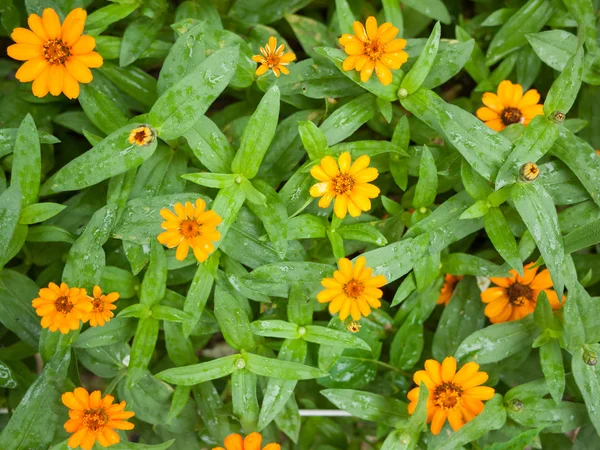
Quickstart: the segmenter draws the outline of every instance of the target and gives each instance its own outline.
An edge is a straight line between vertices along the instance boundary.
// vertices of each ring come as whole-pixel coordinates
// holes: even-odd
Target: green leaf
[[[285,412],[286,405],[293,395],[297,382],[296,380],[286,380],[279,378],[270,378],[264,393],[257,429],[261,430],[265,427],[272,421]],[[278,355],[278,360],[289,361],[296,363],[303,363],[305,359],[307,351],[307,346],[305,341],[298,339],[296,340],[287,340],[282,344],[281,349]]]
[[[45,221],[53,217],[66,208],[66,206],[60,204],[47,202],[49,203],[35,203],[25,207],[21,211],[19,219],[19,224],[33,224]]]
[[[483,412],[467,423],[442,443],[438,450],[449,450],[458,448],[483,436],[491,430],[496,430],[502,428],[506,421],[506,411],[502,403],[502,395],[496,394],[492,399],[486,402]]]
[[[368,251],[362,255],[366,258],[366,266],[372,268],[375,275],[385,275],[388,284],[407,274],[412,268],[415,262],[422,257],[425,252],[428,242],[428,237],[424,235],[413,239],[408,238],[375,250]]]
[[[542,370],[552,397],[557,405],[561,402],[565,388],[565,369],[564,369],[562,353],[559,343],[556,339],[552,339],[540,347],[540,361]]]
[[[249,353],[245,355],[246,363],[246,369],[257,375],[274,378],[280,378],[286,380],[302,380],[326,377],[330,374],[320,369],[302,364],[288,361],[277,360],[277,363],[273,363],[274,359],[261,356],[255,354]]]
[[[537,115],[525,129],[523,135],[515,142],[515,146],[500,170],[496,179],[496,188],[497,190],[506,185],[514,183],[517,179],[519,175],[519,170],[522,165],[529,162],[535,163],[545,155],[550,149],[558,136],[558,129],[554,123],[542,115]]]
[[[236,363],[241,360],[240,354],[235,354],[202,363],[187,366],[168,369],[158,373],[156,377],[160,380],[173,384],[185,386],[190,386],[197,385],[215,379],[221,378],[234,372],[239,369]]]
[[[600,347],[597,343],[588,347],[587,349],[581,348],[573,353],[572,364],[572,371],[576,382],[585,402],[590,419],[596,430],[600,435],[600,375],[597,364],[587,364],[586,359],[588,362],[595,356],[596,363],[600,351]]]
[[[217,285],[215,288],[215,300],[214,313],[225,339],[230,346],[237,350],[242,349],[249,350],[255,347],[255,342],[250,325],[249,318],[237,299]]]
[[[252,373],[244,369],[233,372],[231,380],[232,388],[232,400],[233,412],[238,418],[243,428],[248,431],[256,429],[259,413],[259,409],[257,397],[257,377]]]
[[[20,125],[16,137],[13,152],[13,158],[11,172],[11,184],[19,184],[22,196],[21,207],[23,208],[37,201],[38,193],[40,184],[41,168],[40,143],[36,126],[31,114],[27,114]]]
[[[191,173],[182,175],[182,179],[183,178],[192,182],[199,185],[207,187],[216,188],[225,188],[230,186],[234,184],[238,175],[232,174],[215,173],[205,172],[198,172],[196,173]]]
[[[219,191],[210,208],[222,218],[222,222],[217,228],[221,235],[221,239],[216,243],[213,244],[216,250],[225,238],[230,227],[232,226],[245,199],[245,194],[238,183]]]
[[[441,21],[443,23],[448,24],[452,21],[450,15],[444,3],[440,0],[402,0],[402,3],[407,6],[432,19]]]
[[[193,319],[188,323],[183,325],[183,331],[184,335],[188,336],[194,327],[200,320],[209,296],[211,292],[215,277],[216,269],[219,262],[218,252],[212,254],[204,263],[198,265],[187,294],[184,305],[184,311],[192,315]]]
[[[476,202],[461,214],[459,218],[462,220],[468,219],[472,219],[482,217],[486,215],[490,209],[489,204],[487,200],[479,200]]]
[[[426,79],[431,70],[438,52],[439,43],[441,32],[441,27],[438,21],[435,26],[429,38],[417,60],[409,71],[401,81],[400,87],[406,89],[409,95],[417,91]]]
[[[564,4],[569,12],[575,19],[583,32],[585,40],[585,44],[589,53],[593,55],[597,54],[598,45],[596,41],[597,37],[597,32],[594,17],[594,6],[592,0],[565,0]]]
[[[239,56],[239,51],[237,47],[227,47],[216,52],[210,56],[200,64],[191,72],[163,93],[156,102],[149,113],[149,120],[153,127],[157,129],[159,136],[166,140],[173,140],[185,134],[204,114],[209,107],[225,88],[231,79]]]
[[[530,0],[524,5],[513,15],[509,19],[495,35],[489,45],[486,55],[487,61],[487,65],[491,66],[510,53],[521,47],[525,42],[524,37],[530,33],[535,33],[542,29],[551,16],[553,9],[551,2],[544,0]]]
[[[489,69],[486,65],[485,57],[478,43],[474,42],[472,52],[468,61],[464,64],[464,68],[477,83],[480,83],[488,78],[490,74]],[[463,28],[457,25],[455,29],[456,40],[463,42],[469,42],[473,37]]]
[[[258,179],[254,179],[252,184],[255,189],[264,196],[266,201],[263,204],[249,203],[248,206],[255,215],[260,218],[263,224],[271,242],[282,260],[288,251],[287,234],[287,226],[288,218],[287,211],[281,199],[276,191],[267,183]]]
[[[123,3],[121,4],[110,4],[96,10],[87,16],[85,24],[86,34],[90,34],[94,35],[96,31],[100,32],[105,29],[110,25],[121,20],[128,16],[140,6],[136,3]]]
[[[583,57],[584,53],[583,48],[579,48],[575,55],[570,58],[565,68],[556,79],[552,85],[547,95],[544,105],[544,113],[550,116],[556,112],[561,112],[566,115],[573,105],[577,97],[581,84],[583,73]]]
[[[280,94],[279,89],[274,85],[262,98],[256,110],[248,122],[244,131],[239,149],[234,158],[231,167],[233,172],[243,174],[246,178],[251,179],[255,177],[275,133],[279,116]]]
[[[430,90],[422,89],[401,100],[402,105],[425,123],[439,132],[458,150],[472,167],[487,180],[493,181],[499,169],[510,150],[511,144],[508,140],[492,130],[474,116],[457,106],[448,104]]]
[[[116,223],[117,218],[114,206],[107,205],[94,213],[87,225],[84,232],[71,247],[63,273],[62,280],[69,285],[74,286],[84,287],[91,293],[93,286],[98,285],[105,265],[105,254],[103,246],[109,238],[112,229]]]
[[[298,325],[281,320],[259,320],[251,323],[252,332],[256,335],[263,336],[287,339],[296,339],[300,336],[298,333]]]
[[[20,339],[32,348],[37,348],[40,337],[41,328],[40,319],[36,314],[34,309],[31,305],[31,301],[38,296],[38,286],[29,278],[13,270],[7,269],[3,269],[0,273],[0,321],[5,327],[13,332]]]
[[[316,290],[320,288],[320,283],[322,279],[331,275],[332,271],[332,267],[326,264],[309,262],[297,262],[291,261],[273,264],[269,264],[261,266],[243,278],[243,282],[251,289],[270,295],[280,297],[287,298],[291,287],[296,283],[300,283],[309,289]]]
[[[124,31],[120,52],[119,63],[121,67],[127,66],[137,60],[156,38],[162,26],[164,17],[162,15],[155,19],[143,16],[130,23]]]
[[[454,291],[450,301],[443,311],[433,339],[432,352],[435,359],[439,360],[443,360],[446,356],[455,354],[461,342],[473,333],[481,329],[485,322],[485,317],[483,313],[484,305],[480,299],[480,292],[474,277],[466,277],[459,282]]]
[[[313,315],[313,299],[308,295],[307,290],[297,284],[291,286],[288,303],[287,312],[289,321],[300,326],[309,325],[312,323]]]
[[[502,442],[494,442],[491,446],[487,447],[486,446],[487,450],[515,450],[525,448],[533,441],[544,428],[543,426],[538,428],[532,429],[525,431],[514,437],[508,441]]]
[[[353,34],[353,24],[356,19],[355,18],[353,13],[347,0],[335,0],[335,7],[338,25],[341,32],[347,34]]]
[[[135,321],[125,318],[116,317],[112,319],[101,327],[90,327],[79,335],[73,345],[76,348],[81,348],[85,349],[108,346],[120,342],[126,342],[132,337],[135,331]]]
[[[405,370],[411,369],[418,361],[421,356],[424,346],[424,328],[422,323],[406,320],[402,325],[394,337],[390,351],[390,360],[391,364]]]
[[[53,411],[51,407],[52,402],[58,401],[58,393],[47,382],[43,373],[34,382],[27,391],[25,398],[29,400],[21,403],[10,418],[0,435],[0,448],[9,449],[48,448],[52,442],[58,423],[58,417]]]
[[[194,155],[213,173],[229,173],[231,170],[231,163],[236,153],[227,138],[215,124],[215,123],[205,116],[201,116],[198,120],[184,135]]]
[[[310,159],[314,161],[319,161],[328,154],[328,148],[326,136],[324,134],[312,121],[303,121],[298,123],[298,131],[304,147]]]
[[[152,317],[158,320],[162,320],[179,323],[189,323],[193,319],[192,315],[183,311],[179,309],[163,305],[156,305],[151,309]]]
[[[17,228],[21,207],[22,195],[18,184],[12,184],[9,188],[3,191],[0,195],[0,268],[4,266],[13,256],[10,246],[11,240]]]
[[[45,195],[54,193],[82,189],[97,184],[104,180],[128,171],[139,166],[155,152],[157,144],[156,139],[147,145],[141,147],[136,144],[130,144],[128,140],[131,130],[141,125],[139,124],[129,124],[113,132],[90,150],[74,159],[65,165],[42,185],[40,194]]]
[[[403,36],[403,17],[402,10],[400,6],[400,2],[396,2],[395,0],[382,0],[382,4],[384,12],[386,22],[392,23],[399,30],[398,35],[399,37]]]
[[[378,80],[376,76],[372,76],[367,82],[360,81],[360,73],[354,70],[348,71],[343,71],[342,65],[347,56],[345,52],[339,49],[326,47],[321,47],[314,50],[318,53],[333,62],[344,75],[363,88],[374,94],[378,97],[392,102],[398,99],[397,93],[400,83],[402,70],[396,70],[392,72],[393,78],[391,84],[385,86]]]
[[[513,186],[511,193],[515,207],[532,235],[543,258],[550,271],[554,288],[559,298],[562,298],[564,283],[562,272],[564,257],[564,249],[562,237],[560,232],[556,210],[551,198],[543,187],[535,183],[518,183]]]
[[[413,206],[416,208],[427,207],[433,204],[437,195],[438,181],[437,171],[434,158],[433,157],[427,146],[423,146],[419,169],[419,178],[415,190],[413,201]]]
[[[131,349],[130,360],[128,367],[128,386],[132,387],[142,378],[151,360],[157,342],[159,330],[159,321],[151,317],[149,318],[140,319],[135,333]]]
[[[105,60],[100,71],[121,90],[126,94],[147,107],[151,107],[157,99],[157,83],[155,78],[136,66],[120,67]]]
[[[354,224],[341,225],[336,231],[341,237],[347,240],[353,240],[371,243],[380,246],[387,244],[388,242],[384,235],[375,227],[366,223],[356,223]]]
[[[480,364],[487,364],[496,362],[507,358],[526,348],[530,347],[535,335],[535,327],[533,321],[529,316],[524,319],[517,321],[495,324],[474,332],[465,339],[456,350],[455,357],[462,362],[469,360],[473,360]]]
[[[339,331],[331,328],[313,325],[304,326],[305,334],[301,335],[304,340],[322,345],[332,345],[345,348],[354,348],[369,351],[371,351],[371,347],[367,343],[357,336],[345,331]]]
[[[377,394],[369,392],[347,389],[326,389],[319,392],[336,406],[341,409],[348,412],[354,416],[364,420],[372,421],[394,427],[409,417],[406,411],[407,405],[402,401]]]
[[[523,266],[515,238],[510,229],[508,222],[505,217],[500,208],[492,207],[488,211],[484,218],[484,226],[487,234],[494,247],[506,262],[519,273],[523,273]]]
[[[159,302],[165,295],[167,279],[167,264],[164,249],[162,245],[156,240],[152,240],[151,245],[150,262],[142,283],[140,293],[140,303],[150,307]]]
[[[589,193],[593,201],[600,205],[600,178],[594,175],[600,170],[600,158],[591,158],[594,154],[595,150],[592,146],[563,127],[559,127],[559,136],[551,150],[552,154],[562,160],[577,177]]]
[[[128,121],[115,102],[108,97],[105,93],[89,84],[81,84],[79,101],[86,115],[93,124],[105,134],[109,134],[126,125]]]
[[[285,18],[289,24],[305,52],[312,58],[319,55],[313,49],[324,46],[334,47],[338,44],[336,39],[325,24],[311,18],[297,15],[287,15]],[[298,70],[300,63],[295,65],[295,71]],[[346,80],[340,73],[341,79]]]
[[[237,0],[229,12],[230,16],[250,24],[269,24],[281,18],[286,14],[290,14],[304,7],[310,3],[310,0],[281,0],[274,4],[271,0]]]

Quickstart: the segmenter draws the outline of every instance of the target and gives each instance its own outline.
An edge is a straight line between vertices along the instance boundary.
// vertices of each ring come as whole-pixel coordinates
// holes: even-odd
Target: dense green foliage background
[[[258,431],[287,449],[521,449],[594,449],[600,441],[600,366],[596,365],[600,338],[600,155],[600,73],[595,0],[464,1],[418,0],[146,0],[3,0],[0,10],[3,49],[10,44],[10,31],[26,24],[27,15],[51,6],[63,16],[76,6],[88,9],[85,32],[94,36],[104,63],[74,102],[62,97],[34,98],[30,87],[13,79],[19,63],[4,57],[0,62],[0,318],[0,449],[66,449],[65,410],[59,395],[81,385],[110,391],[136,413],[134,432],[115,448],[204,449],[219,445],[228,433]],[[455,433],[447,424],[437,438],[425,426],[424,408],[409,417],[405,393],[414,386],[411,375],[429,358],[440,360],[453,354],[462,363],[473,360],[482,365],[497,393],[481,415]],[[327,154],[371,155],[382,194],[361,217],[331,220],[331,209],[321,210],[307,192],[314,181],[308,169]],[[557,291],[567,293],[566,305],[555,314],[540,301],[536,313],[519,321],[491,325],[484,316],[479,287],[491,276],[502,276],[532,260],[547,265]],[[315,299],[322,278],[330,276],[339,257],[363,254],[376,273],[387,276],[383,307],[360,321],[362,328],[353,335]],[[104,326],[63,334],[43,330],[31,304],[41,286],[54,282],[119,292],[117,316]],[[371,15],[394,23],[407,43],[408,59],[388,86],[339,69],[345,56],[336,38]],[[218,252],[199,266],[191,253],[183,262],[155,241],[161,231],[159,209],[201,197],[224,218]],[[484,92],[493,91],[504,78],[541,92],[545,112],[527,127],[514,124],[497,134],[474,116]],[[273,34],[299,57],[286,76],[255,76],[252,58]],[[160,138],[143,149],[126,142],[131,129],[148,122]],[[447,307],[435,306],[446,273],[464,276]],[[352,418],[300,417],[299,409],[337,409],[351,412]],[[538,163],[541,175],[530,183],[519,178],[519,168],[526,162]]]

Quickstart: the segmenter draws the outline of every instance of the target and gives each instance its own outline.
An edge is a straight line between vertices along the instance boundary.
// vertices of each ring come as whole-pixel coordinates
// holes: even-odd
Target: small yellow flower
[[[199,262],[204,262],[214,250],[213,242],[219,241],[221,234],[215,229],[223,220],[212,210],[205,211],[206,203],[201,199],[196,199],[195,207],[191,202],[186,202],[185,206],[180,203],[174,205],[175,213],[168,209],[164,208],[159,212],[165,220],[161,225],[163,229],[168,230],[158,235],[158,241],[169,248],[177,247],[176,259],[180,261],[185,259],[191,247],[196,258]]]
[[[67,432],[73,433],[68,442],[68,446],[73,449],[80,447],[85,450],[91,450],[96,441],[104,448],[120,442],[120,437],[114,430],[132,430],[135,426],[126,420],[134,416],[134,412],[123,410],[127,406],[125,401],[113,405],[114,397],[110,395],[101,396],[101,392],[97,390],[89,394],[85,388],[79,387],[72,392],[62,394],[62,403],[70,409],[69,414],[70,419],[65,422],[64,427]]]
[[[93,51],[96,44],[94,37],[82,35],[87,14],[85,10],[78,7],[69,13],[61,26],[60,20],[56,12],[50,8],[45,8],[42,17],[32,13],[27,20],[31,30],[24,28],[17,28],[12,32],[11,37],[16,43],[7,48],[8,56],[19,61],[27,61],[20,67],[15,76],[20,82],[28,82],[33,81],[32,90],[34,95],[41,98],[49,93],[54,96],[58,96],[63,92],[69,99],[78,98],[80,90],[79,83],[89,84],[93,78],[90,68],[99,68],[103,63],[103,59],[98,53]]]
[[[361,316],[367,317],[371,312],[371,308],[378,309],[381,305],[380,299],[383,294],[380,288],[386,284],[387,280],[383,275],[373,276],[372,268],[366,267],[366,260],[364,256],[359,256],[353,266],[351,260],[342,257],[338,262],[339,270],[334,271],[333,278],[325,278],[320,282],[325,289],[317,295],[317,300],[321,303],[329,303],[329,313],[334,314],[339,313],[339,317],[343,322],[350,314],[354,321],[360,320]]]
[[[152,129],[147,126],[143,126],[132,129],[127,141],[131,144],[135,144],[139,146],[144,146],[154,141],[155,135]]]
[[[282,44],[277,47],[277,40],[275,36],[270,36],[268,44],[260,48],[262,55],[255,55],[251,58],[256,62],[260,64],[255,73],[258,76],[264,74],[270,69],[272,70],[276,77],[280,77],[280,73],[289,74],[289,71],[286,66],[297,58],[293,52],[284,53],[285,45]]]
[[[100,326],[104,326],[106,322],[109,322],[112,317],[114,317],[112,310],[116,309],[116,307],[113,303],[119,299],[119,295],[116,291],[105,295],[102,294],[102,289],[98,286],[94,286],[93,293],[93,298],[90,297],[93,309],[87,314],[84,321],[89,320],[90,325],[93,327]]]
[[[497,94],[490,92],[483,93],[482,101],[485,106],[478,109],[476,113],[477,117],[493,130],[500,131],[509,125],[517,123],[528,125],[535,116],[543,114],[543,105],[538,103],[540,99],[540,94],[534,89],[528,90],[524,95],[522,85],[514,84],[508,80],[503,80],[498,87]]]
[[[372,16],[366,20],[366,28],[358,21],[353,22],[353,28],[355,35],[349,34],[344,34],[338,39],[348,56],[344,61],[342,67],[344,71],[354,70],[359,71],[362,83],[368,81],[375,70],[378,78],[383,85],[389,85],[392,81],[392,70],[397,70],[408,60],[408,55],[404,50],[407,41],[403,39],[394,39],[399,32],[397,28],[387,21],[378,27],[376,18]]]
[[[37,315],[42,316],[41,325],[44,328],[48,328],[53,332],[59,330],[63,334],[67,334],[71,330],[77,330],[80,326],[80,321],[85,319],[87,315],[93,308],[92,304],[84,289],[74,287],[69,288],[67,284],[63,283],[59,286],[51,282],[47,288],[41,288],[38,294],[40,296],[32,301],[32,305],[36,310]]]
[[[520,170],[520,174],[523,179],[527,181],[532,181],[536,179],[539,175],[540,174],[539,167],[534,163],[529,162],[523,165]]]
[[[348,152],[344,152],[339,157],[337,162],[332,156],[327,156],[322,159],[320,165],[312,167],[310,173],[319,182],[311,187],[310,192],[311,197],[321,197],[318,204],[322,208],[327,208],[335,197],[334,212],[338,218],[344,218],[348,211],[352,217],[359,217],[362,211],[369,211],[371,207],[370,199],[376,198],[380,192],[379,188],[369,183],[378,177],[377,169],[369,167],[370,159],[366,154],[361,156],[352,164],[351,157]]]
[[[538,267],[532,267],[535,263],[530,263],[524,267],[524,276],[520,276],[515,270],[511,270],[511,277],[489,279],[498,286],[488,288],[481,293],[481,301],[487,304],[484,313],[492,323],[496,323],[519,320],[532,313],[535,309],[538,296],[543,289],[546,294],[552,309],[559,309],[567,298],[563,295],[563,302],[559,301],[556,292],[551,289],[553,285],[548,268],[537,274]]]
[[[211,450],[261,450],[262,440],[263,439],[261,434],[257,432],[253,432],[244,438],[239,434],[232,434],[226,437],[224,443],[225,448],[221,447],[215,447]],[[262,448],[262,450],[280,450],[281,448],[280,444],[272,443]]]
[[[482,401],[491,399],[495,392],[493,388],[481,385],[487,381],[488,377],[487,373],[478,371],[480,366],[473,362],[468,362],[457,372],[457,363],[454,357],[446,357],[441,364],[435,360],[426,360],[425,369],[415,372],[413,379],[416,384],[420,386],[421,382],[425,384],[429,393],[426,404],[427,416],[427,423],[431,423],[431,432],[435,435],[439,434],[447,418],[454,431],[458,431],[461,427],[483,411],[484,405]],[[408,406],[408,412],[412,415],[416,408],[421,387],[417,387],[408,392],[408,398],[410,402]]]
[[[352,320],[346,324],[346,329],[352,333],[356,333],[359,332],[362,326],[359,322]]]
[[[438,297],[437,303],[438,305],[443,304],[447,306],[450,300],[454,290],[459,281],[464,277],[460,276],[456,276],[449,274],[445,274],[445,282],[440,292],[439,299]]]

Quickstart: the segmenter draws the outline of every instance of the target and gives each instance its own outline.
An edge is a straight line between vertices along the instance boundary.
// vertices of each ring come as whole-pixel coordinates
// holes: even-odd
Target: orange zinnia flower
[[[327,156],[322,159],[320,165],[313,166],[310,171],[311,175],[320,182],[311,187],[310,192],[311,197],[321,197],[318,204],[322,208],[327,208],[335,197],[334,212],[338,218],[344,218],[348,211],[352,217],[358,217],[362,211],[369,211],[371,207],[370,199],[376,198],[380,192],[379,188],[369,183],[378,177],[377,169],[369,167],[370,159],[367,155],[362,155],[352,164],[351,157],[348,152],[344,152],[339,157],[337,162],[332,156]]]
[[[93,309],[88,314],[85,319],[85,321],[89,320],[90,325],[93,327],[100,326],[104,326],[106,322],[109,322],[114,315],[112,311],[117,308],[113,303],[120,298],[118,292],[113,292],[106,295],[102,295],[102,291],[99,286],[95,286],[93,290],[93,298],[90,297]]]
[[[378,308],[382,305],[380,299],[383,294],[379,288],[385,285],[387,281],[384,275],[373,276],[373,269],[366,267],[366,260],[364,256],[360,256],[356,260],[354,267],[349,259],[341,258],[338,262],[339,269],[333,273],[333,278],[324,278],[320,283],[326,288],[317,295],[317,300],[321,303],[329,303],[329,313],[334,314],[339,313],[340,320],[345,320],[350,313],[354,321],[358,321],[362,316],[367,317],[371,312],[371,308]]]
[[[219,241],[221,234],[215,229],[223,220],[212,210],[205,211],[206,205],[205,200],[197,199],[194,207],[191,202],[186,202],[185,206],[180,203],[174,205],[175,213],[165,208],[160,211],[161,216],[165,219],[161,226],[167,230],[158,236],[158,241],[169,248],[177,247],[176,259],[180,261],[185,259],[191,247],[196,258],[199,262],[204,262],[214,250],[213,242]]]
[[[496,323],[519,320],[526,316],[534,311],[539,293],[543,290],[546,294],[552,309],[559,309],[562,305],[555,291],[551,289],[553,285],[548,268],[537,274],[538,268],[531,268],[535,263],[530,263],[524,267],[524,276],[520,276],[515,270],[511,270],[512,277],[489,279],[498,287],[490,287],[481,293],[481,300],[487,304],[484,313],[492,323]],[[563,295],[563,301],[567,298]]]
[[[260,48],[262,55],[255,55],[251,58],[256,62],[260,64],[255,73],[257,75],[261,75],[265,73],[270,69],[272,70],[276,77],[280,77],[280,73],[289,74],[289,70],[285,66],[296,59],[296,55],[292,52],[284,53],[285,45],[282,44],[277,47],[277,40],[275,36],[270,36],[268,44]]]
[[[69,414],[70,419],[63,425],[66,431],[72,434],[68,441],[69,448],[75,448],[79,446],[85,450],[91,450],[97,440],[101,446],[106,447],[120,442],[120,437],[114,430],[132,430],[135,426],[126,420],[134,416],[134,412],[123,410],[127,406],[125,401],[113,405],[114,397],[110,395],[101,396],[101,392],[97,390],[89,394],[85,388],[79,387],[72,392],[62,394],[62,403],[70,409]]]
[[[21,61],[27,61],[16,73],[16,78],[23,83],[33,81],[32,90],[35,97],[43,97],[49,93],[54,96],[58,96],[63,92],[68,98],[73,99],[78,97],[80,92],[79,83],[91,83],[93,76],[89,68],[99,68],[103,63],[103,59],[99,54],[93,51],[96,43],[93,37],[82,34],[84,28],[87,12],[79,7],[69,13],[61,26],[60,20],[56,12],[50,8],[45,8],[41,18],[35,14],[31,14],[28,19],[28,23],[31,30],[24,28],[17,28],[12,32],[11,37],[17,43],[8,47],[7,52],[11,58]]]
[[[441,364],[435,360],[425,360],[425,370],[416,371],[412,379],[418,385],[424,383],[428,391],[428,396],[426,405],[427,415],[427,423],[431,423],[431,432],[435,435],[439,434],[447,418],[454,431],[458,431],[461,427],[483,411],[484,405],[482,401],[491,399],[495,392],[493,388],[481,385],[487,381],[488,377],[487,373],[478,371],[480,366],[473,362],[468,362],[457,372],[457,363],[454,357],[446,357]],[[420,390],[420,386],[409,391],[407,396],[410,401],[407,412],[412,415],[416,409]]]
[[[366,28],[358,21],[353,22],[353,28],[355,35],[344,34],[338,39],[348,56],[344,61],[342,67],[343,71],[355,70],[360,72],[361,82],[367,82],[375,69],[378,78],[383,85],[389,85],[392,81],[392,74],[390,69],[397,70],[408,60],[408,54],[403,50],[407,44],[405,39],[394,39],[399,32],[397,28],[387,21],[378,27],[376,18],[372,16],[366,20]]]
[[[497,94],[490,92],[483,93],[482,100],[485,106],[478,109],[476,113],[477,117],[483,121],[489,127],[497,131],[500,131],[510,124],[520,123],[526,125],[536,116],[543,114],[543,105],[538,103],[540,99],[540,94],[534,89],[528,90],[524,95],[522,85],[514,84],[508,80],[503,80],[498,87]]]
[[[443,304],[447,306],[449,302],[455,288],[458,283],[464,277],[460,276],[456,276],[449,274],[445,274],[445,282],[442,288],[438,299],[436,304]]]
[[[225,438],[224,444],[225,448],[221,447],[215,447],[211,450],[261,450],[262,440],[263,439],[261,434],[257,432],[253,432],[244,438],[239,434],[232,434]],[[262,450],[280,450],[281,448],[280,444],[272,443],[265,446]]]
[[[53,332],[59,330],[63,334],[67,334],[71,330],[79,329],[80,323],[92,309],[92,304],[84,289],[74,287],[69,288],[67,284],[63,283],[59,286],[51,282],[47,288],[41,288],[38,294],[40,296],[32,301],[32,306],[36,309],[36,313],[42,317],[41,324],[43,328],[48,328]]]

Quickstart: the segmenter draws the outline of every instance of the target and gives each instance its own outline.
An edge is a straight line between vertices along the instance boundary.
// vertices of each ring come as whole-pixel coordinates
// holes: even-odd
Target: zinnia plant
[[[436,0],[4,0],[0,6],[0,32],[3,48],[0,89],[0,450],[316,450],[597,449],[600,437],[600,57],[596,0],[517,0],[509,3]]]

